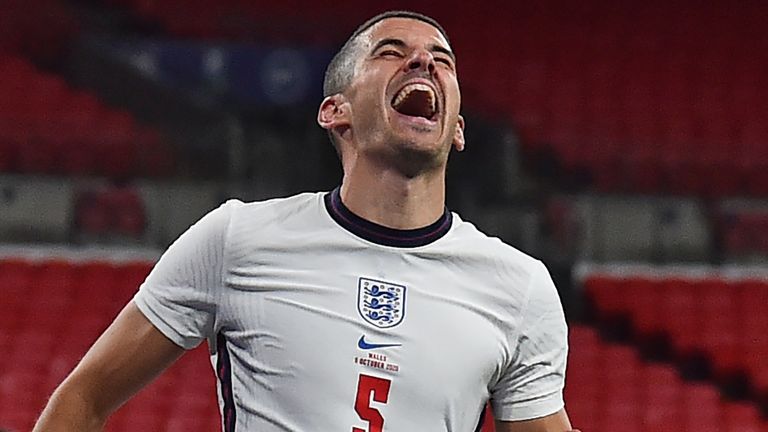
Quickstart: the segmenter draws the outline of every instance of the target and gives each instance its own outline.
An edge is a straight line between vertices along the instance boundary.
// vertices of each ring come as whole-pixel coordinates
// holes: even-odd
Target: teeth
[[[419,91],[426,92],[428,96],[428,100],[430,107],[431,112],[435,113],[436,109],[436,99],[435,94],[432,88],[424,84],[418,83],[413,83],[406,86],[402,89],[398,93],[395,98],[392,105],[396,108],[402,104],[406,99],[411,92],[415,91]]]

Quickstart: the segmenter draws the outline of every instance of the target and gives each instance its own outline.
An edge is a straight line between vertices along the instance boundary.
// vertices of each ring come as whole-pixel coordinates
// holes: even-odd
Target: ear
[[[341,94],[335,94],[325,98],[320,105],[317,117],[317,121],[320,126],[330,132],[336,130],[338,134],[342,134],[344,129],[349,127],[350,120],[349,105],[346,101],[345,97]]]
[[[453,141],[453,145],[456,150],[460,152],[464,150],[465,146],[465,141],[464,132],[465,122],[463,116],[459,115],[457,123],[455,130]]]

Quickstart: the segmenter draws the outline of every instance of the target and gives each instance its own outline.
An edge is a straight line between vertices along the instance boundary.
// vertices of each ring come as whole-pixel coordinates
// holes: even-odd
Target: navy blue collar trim
[[[415,247],[427,245],[442,237],[450,230],[452,223],[452,215],[446,208],[443,214],[438,220],[426,227],[415,229],[403,230],[390,228],[368,221],[352,213],[343,203],[340,197],[340,188],[338,187],[331,192],[326,194],[324,198],[325,206],[332,219],[346,230],[363,239],[382,245],[396,247]]]

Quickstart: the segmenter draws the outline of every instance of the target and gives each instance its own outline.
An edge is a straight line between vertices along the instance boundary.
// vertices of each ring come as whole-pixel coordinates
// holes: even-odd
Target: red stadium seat
[[[486,14],[480,20],[481,10],[462,13],[460,22],[450,14],[439,14],[440,19],[454,26],[456,49],[466,61],[459,64],[467,103],[474,111],[504,115],[518,127],[528,149],[549,140],[568,166],[588,169],[598,188],[611,191],[690,193],[715,196],[746,191],[755,194],[768,194],[768,173],[763,122],[766,103],[761,84],[766,62],[752,53],[762,52],[763,40],[752,36],[762,30],[759,17],[765,17],[758,3],[742,3],[725,11],[722,6],[697,7],[695,15],[686,7],[626,2],[606,8],[596,2],[584,2],[578,12],[590,17],[590,32],[585,32],[573,23],[580,21],[558,8],[539,8],[515,1],[515,14]],[[337,45],[349,31],[315,24],[327,20],[342,22],[358,21],[382,9],[402,7],[394,1],[372,7],[362,2],[342,1],[332,12],[297,2],[244,2],[240,0],[205,2],[204,15],[180,0],[161,2],[135,0],[123,2],[146,20],[164,26],[170,33],[190,37],[228,37],[284,43],[289,37],[310,44],[325,40]],[[733,159],[735,144],[746,139],[751,145],[737,151],[745,154]],[[285,22],[300,22],[304,31],[288,33]],[[315,18],[311,23],[296,16],[298,9]],[[486,40],[511,41],[504,44],[483,47]],[[238,16],[237,25],[226,17]],[[433,6],[424,2],[427,14]],[[718,37],[709,32],[716,26]],[[459,2],[448,2],[459,9]]]
[[[627,297],[625,287],[627,284],[626,280],[609,276],[593,275],[584,281],[585,289],[588,294],[593,297],[594,301],[599,307],[599,313],[604,313],[616,315],[617,314],[621,315],[629,312],[629,307],[626,303]]]
[[[16,169],[16,156],[18,144],[7,135],[4,131],[0,131],[0,173],[12,171]]]
[[[75,287],[75,297],[78,301],[91,302],[99,302],[112,303],[112,299],[121,293],[116,293],[114,288],[117,284],[116,279],[118,275],[115,264],[101,261],[92,261],[76,266],[75,272],[78,282]]]
[[[4,258],[0,260],[0,286],[5,290],[10,290],[11,293],[22,292],[27,289],[33,274],[34,264],[28,260],[12,258]],[[7,297],[12,299],[13,297]]]
[[[104,195],[89,191],[80,195],[77,200],[76,205],[75,223],[81,232],[87,235],[98,237],[108,234],[112,228],[112,219],[109,207]]]
[[[113,218],[112,225],[112,229],[117,233],[129,237],[139,239],[143,234],[147,223],[144,210],[144,204],[137,190],[133,188],[117,186],[105,191],[105,197]]]
[[[595,330],[584,326],[572,325],[570,339],[571,350],[566,391],[567,409],[574,425],[587,430],[612,432],[621,431],[655,432],[659,431],[682,432],[690,431],[703,432],[720,432],[725,430],[768,431],[768,422],[759,416],[756,405],[749,403],[724,403],[716,386],[710,384],[685,382],[673,366],[660,363],[644,363],[631,347],[602,341]],[[625,369],[631,369],[637,379],[625,380]],[[583,358],[598,359],[595,363],[582,363]],[[590,387],[599,388],[595,393]]]
[[[137,290],[138,288],[145,280],[152,268],[152,263],[137,261],[135,262],[131,262],[121,266],[117,269],[119,274],[118,279],[127,291]]]
[[[99,120],[100,126],[97,137],[98,141],[94,143],[95,156],[99,163],[98,169],[100,174],[115,178],[123,178],[130,174],[135,167],[136,154],[134,144],[135,126],[133,117],[128,112],[114,111],[103,113]]]
[[[662,314],[659,307],[664,288],[659,282],[644,278],[631,278],[627,283],[628,291],[627,296],[632,298],[632,302],[629,303],[630,313],[633,325],[639,335],[650,335],[662,330]]]
[[[677,350],[684,354],[689,354],[697,345],[696,339],[699,335],[700,324],[700,316],[697,312],[698,302],[695,285],[688,280],[669,280],[665,282],[662,294],[662,304],[660,305],[666,325],[666,330],[669,334]]]
[[[150,143],[147,136],[152,136],[153,131],[139,133],[135,120],[130,113],[105,107],[95,95],[73,89],[62,79],[54,75],[37,71],[31,63],[18,57],[5,57],[0,62],[0,91],[3,95],[0,105],[0,172],[18,171],[23,173],[81,175],[99,174],[115,178],[123,178],[135,175],[156,175],[159,169],[165,176],[172,170],[173,158],[164,148],[165,143],[159,138]],[[138,150],[148,150],[152,144],[158,146],[148,151],[151,157],[145,157],[148,163],[138,164]]]
[[[740,373],[746,373],[752,385],[760,392],[768,394],[768,371],[765,367],[765,360],[768,356],[768,338],[764,335],[768,325],[768,316],[764,312],[764,305],[768,303],[768,283],[758,280],[730,281],[726,279],[710,278],[706,279],[677,277],[652,281],[640,278],[613,277],[596,275],[585,278],[586,288],[596,301],[597,308],[600,313],[625,311],[640,337],[651,334],[668,335],[676,358],[695,359],[702,355],[711,364],[715,379],[728,381]],[[573,358],[580,362],[579,354]]]
[[[136,148],[138,163],[137,171],[143,175],[153,177],[166,177],[173,173],[175,161],[173,150],[158,131],[147,128],[139,128],[136,132]]]
[[[700,384],[689,384],[683,396],[683,403],[686,408],[685,417],[685,422],[689,430],[697,431],[701,429],[705,430],[708,429],[718,430],[720,427],[722,415],[720,395],[716,388],[710,385]]]
[[[13,259],[0,259],[0,291],[3,295],[3,301],[0,302],[0,328],[5,329],[9,332],[17,330],[21,321],[19,318],[26,313],[27,293],[32,283],[33,277],[33,265],[29,262],[25,260]]]
[[[763,421],[758,410],[753,404],[732,402],[725,405],[724,416],[723,420],[724,431],[733,432],[760,432],[765,431]]]
[[[0,347],[4,354],[0,360],[0,423],[15,430],[30,430],[47,397],[76,364],[89,347],[135,291],[136,285],[150,270],[151,262],[114,263],[110,262],[89,262],[78,264],[61,260],[49,260],[34,263],[16,259],[0,259],[0,291],[4,295],[0,305]],[[201,347],[185,356],[159,379],[128,404],[111,419],[106,430],[111,431],[156,430],[177,430],[200,431],[220,429],[214,378],[206,347]],[[199,377],[190,381],[189,376]]]

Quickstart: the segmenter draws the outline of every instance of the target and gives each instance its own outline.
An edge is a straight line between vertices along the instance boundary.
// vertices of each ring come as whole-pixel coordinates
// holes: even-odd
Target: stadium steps
[[[175,157],[167,140],[157,130],[137,122],[131,113],[105,106],[95,95],[71,87],[58,75],[38,69],[33,63],[53,68],[60,67],[70,51],[71,44],[80,32],[81,22],[73,5],[61,0],[5,0],[0,18],[0,98],[0,173],[40,174],[45,175],[95,175],[116,178],[139,177],[162,177],[171,174],[174,168]]]
[[[768,398],[768,373],[764,363],[768,355],[768,340],[765,335],[768,324],[765,307],[768,302],[768,283],[761,279],[742,278],[730,279],[706,276],[684,275],[658,277],[629,275],[625,276],[593,274],[584,279],[585,289],[599,322],[640,346],[648,355],[672,359],[687,377],[713,382],[729,397],[744,399],[765,409]]]
[[[106,106],[94,94],[73,88],[57,75],[39,70],[29,61],[17,55],[0,53],[0,91],[3,95],[0,105],[0,172],[53,175],[96,175],[114,178],[167,176],[172,173],[174,162],[171,146],[157,130],[137,122],[131,113]]]
[[[570,353],[566,387],[566,400],[568,412],[574,425],[590,432],[727,432],[768,432],[768,423],[755,405],[747,402],[725,400],[714,385],[703,382],[685,381],[673,364],[646,361],[637,349],[630,345],[608,342],[601,337],[599,330],[585,325],[572,325],[570,335]]]

